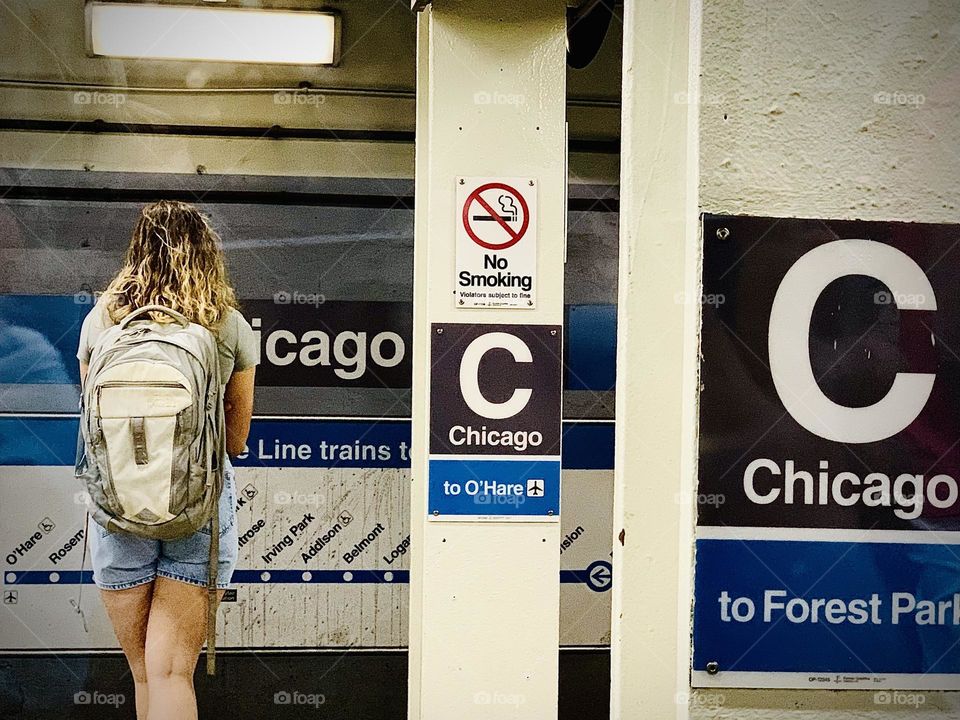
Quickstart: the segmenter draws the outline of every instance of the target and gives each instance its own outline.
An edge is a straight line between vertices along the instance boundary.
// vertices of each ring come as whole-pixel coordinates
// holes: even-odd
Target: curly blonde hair
[[[107,311],[113,323],[118,323],[132,311],[150,304],[161,305],[178,311],[194,322],[216,332],[231,308],[237,308],[236,294],[228,279],[220,239],[207,218],[193,205],[177,201],[160,201],[146,206],[142,209],[127,250],[123,266],[104,293]],[[173,321],[165,314],[150,313],[154,320],[161,323]]]

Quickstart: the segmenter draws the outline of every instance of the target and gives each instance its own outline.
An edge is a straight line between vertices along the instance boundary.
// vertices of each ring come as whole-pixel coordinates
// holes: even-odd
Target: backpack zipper
[[[147,387],[178,388],[190,392],[182,383],[174,381],[145,381],[123,380],[116,380],[104,382],[96,386],[96,407],[99,409],[101,401],[101,394],[103,389],[113,387]]]
[[[107,387],[130,386],[155,387],[172,387],[186,389],[182,383],[174,381],[147,381],[125,380],[117,380],[113,381],[109,381],[99,384],[97,388],[101,389]]]

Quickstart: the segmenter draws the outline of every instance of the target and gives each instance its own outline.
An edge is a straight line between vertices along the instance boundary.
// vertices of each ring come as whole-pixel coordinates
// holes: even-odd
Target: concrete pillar
[[[431,443],[444,432],[431,426],[431,416],[454,407],[460,388],[447,356],[431,359],[439,341],[438,328],[460,333],[465,325],[537,326],[528,339],[535,363],[551,357],[532,338],[542,330],[558,350],[563,319],[563,281],[565,210],[565,3],[561,0],[500,3],[436,0],[419,14],[418,30],[412,488],[411,493],[410,649],[409,716],[413,720],[476,720],[556,718],[557,710],[559,591],[559,506],[539,514],[545,499],[526,497],[524,506],[537,515],[502,520],[451,514],[428,503]],[[522,239],[536,254],[526,261],[536,276],[535,299],[514,309],[460,306],[456,278],[458,224],[464,221],[462,192],[479,178],[508,179],[523,186],[531,224]],[[550,396],[559,429],[559,359],[538,379],[522,376],[524,360],[501,362],[498,382],[514,389],[534,384],[533,403],[542,389]],[[537,456],[504,471],[512,477],[537,462],[554,463]],[[556,457],[560,447],[544,447],[539,455]],[[559,490],[559,477],[547,480],[548,493]],[[498,404],[507,398],[484,395],[485,400]],[[477,513],[491,515],[490,507],[478,506]],[[454,356],[464,348],[454,345],[449,349]]]
[[[611,718],[686,718],[689,669],[691,575],[695,449],[699,236],[696,202],[696,101],[696,33],[697,5],[686,0],[625,0],[621,176],[621,259],[619,279],[614,536],[614,575],[611,646],[612,666]]]

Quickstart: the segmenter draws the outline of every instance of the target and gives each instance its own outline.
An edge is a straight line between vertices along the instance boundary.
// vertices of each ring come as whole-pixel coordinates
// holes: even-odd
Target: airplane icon
[[[530,497],[544,497],[544,482],[542,478],[527,479],[527,486],[526,495]]]

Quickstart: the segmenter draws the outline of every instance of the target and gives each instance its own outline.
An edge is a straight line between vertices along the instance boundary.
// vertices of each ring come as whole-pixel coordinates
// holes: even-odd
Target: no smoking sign
[[[534,308],[536,303],[537,255],[537,184],[533,178],[457,178],[456,258],[455,301],[459,308]]]

